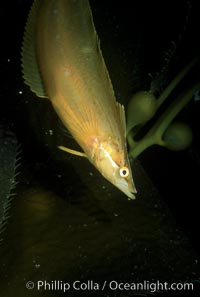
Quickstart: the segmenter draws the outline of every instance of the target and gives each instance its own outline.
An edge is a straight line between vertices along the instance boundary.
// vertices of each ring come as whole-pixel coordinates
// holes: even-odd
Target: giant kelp
[[[0,127],[0,243],[2,239],[2,233],[5,229],[9,216],[9,212],[14,194],[15,194],[14,189],[16,185],[16,178],[18,170],[17,170],[19,163],[19,147],[15,135],[9,130],[3,126]]]
[[[144,150],[153,145],[159,145],[172,150],[178,151],[189,147],[192,141],[193,136],[190,127],[183,123],[179,123],[173,122],[180,111],[194,98],[196,93],[200,88],[200,83],[198,75],[194,76],[192,82],[184,87],[183,91],[177,96],[173,100],[165,110],[160,111],[165,102],[177,86],[184,78],[193,67],[199,68],[199,57],[197,57],[182,70],[175,77],[165,88],[157,98],[151,85],[150,90],[146,91],[140,91],[134,94],[128,104],[128,120],[127,118],[128,134],[127,138],[130,146],[130,150],[129,155],[135,158],[139,156]],[[143,127],[145,125],[147,125],[150,120],[152,120],[157,112],[159,115],[144,136],[139,140],[134,139]]]

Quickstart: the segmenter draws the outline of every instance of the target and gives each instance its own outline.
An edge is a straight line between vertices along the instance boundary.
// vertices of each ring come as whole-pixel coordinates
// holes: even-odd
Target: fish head
[[[135,199],[135,193],[137,193],[133,180],[131,167],[129,162],[126,147],[120,150],[117,145],[107,142],[101,142],[93,155],[92,163],[100,172],[105,178],[120,190],[130,198],[128,199]]]

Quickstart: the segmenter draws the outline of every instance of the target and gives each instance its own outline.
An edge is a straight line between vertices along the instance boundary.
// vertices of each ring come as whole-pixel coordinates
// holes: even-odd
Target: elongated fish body
[[[25,32],[22,53],[22,63],[25,82],[39,97],[45,97],[49,98],[58,115],[83,150],[85,155],[88,159],[102,174],[107,179],[126,194],[130,198],[134,198],[135,188],[127,155],[126,142],[126,128],[124,108],[121,104],[117,103],[113,89],[104,61],[100,48],[98,37],[95,30],[88,0],[35,0],[31,9]]]

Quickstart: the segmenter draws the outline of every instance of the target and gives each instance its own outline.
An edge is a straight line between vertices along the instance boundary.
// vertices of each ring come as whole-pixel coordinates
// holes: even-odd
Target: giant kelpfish
[[[117,102],[115,96],[110,78],[101,52],[99,39],[94,26],[91,10],[88,0],[35,0],[31,8],[25,30],[22,49],[22,61],[23,75],[25,82],[38,97],[44,98],[48,98],[63,123],[83,150],[83,152],[79,152],[62,146],[58,148],[70,153],[86,157],[99,171],[104,177],[123,192],[130,198],[134,199],[136,191],[128,158],[126,143],[126,124],[124,106]]]

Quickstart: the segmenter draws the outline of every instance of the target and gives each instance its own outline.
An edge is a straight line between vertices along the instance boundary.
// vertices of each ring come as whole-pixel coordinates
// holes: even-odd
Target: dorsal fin
[[[116,102],[118,110],[120,122],[120,127],[122,128],[122,132],[125,138],[126,138],[126,123],[125,110],[123,105],[118,102]]]
[[[24,81],[30,88],[38,97],[47,97],[44,90],[43,84],[40,73],[37,61],[36,52],[36,43],[35,45],[36,40],[35,35],[36,21],[36,17],[40,0],[35,0],[31,8],[25,28],[25,30],[23,40],[21,56],[22,54],[21,62],[22,60],[22,69]]]

